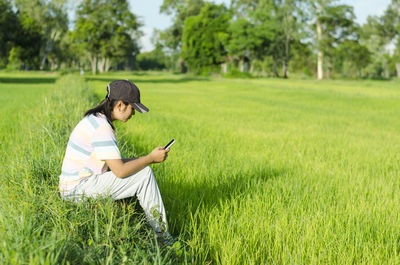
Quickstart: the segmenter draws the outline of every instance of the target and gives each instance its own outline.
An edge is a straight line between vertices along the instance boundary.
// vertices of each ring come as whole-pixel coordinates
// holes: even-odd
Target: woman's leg
[[[164,234],[167,230],[166,212],[157,183],[151,168],[148,166],[138,172],[125,178],[118,178],[110,171],[100,175],[91,176],[78,187],[76,194],[79,196],[97,198],[95,197],[110,196],[116,200],[131,197],[136,195],[151,225],[157,233]]]

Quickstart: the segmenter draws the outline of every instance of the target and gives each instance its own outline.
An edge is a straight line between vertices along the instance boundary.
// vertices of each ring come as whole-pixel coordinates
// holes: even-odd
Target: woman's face
[[[126,105],[121,101],[118,101],[113,110],[112,115],[113,120],[118,120],[122,122],[126,122],[127,121],[135,114],[135,110],[134,109],[130,104]]]

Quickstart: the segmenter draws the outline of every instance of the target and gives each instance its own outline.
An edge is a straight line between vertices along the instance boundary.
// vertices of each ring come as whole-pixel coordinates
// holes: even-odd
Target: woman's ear
[[[118,100],[118,101],[115,106],[114,109],[116,108],[117,110],[121,111],[125,111],[125,110],[127,106],[124,104],[122,100]]]

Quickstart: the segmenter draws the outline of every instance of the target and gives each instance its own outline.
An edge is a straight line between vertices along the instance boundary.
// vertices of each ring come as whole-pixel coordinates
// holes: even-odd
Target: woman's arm
[[[167,158],[167,154],[169,151],[169,149],[165,150],[162,146],[156,148],[149,154],[145,156],[137,158],[131,159],[116,159],[104,160],[112,172],[119,178],[123,178],[133,174],[141,170],[147,166],[152,163],[156,163],[163,162]]]
[[[136,159],[138,158],[123,158],[121,159],[123,163],[125,163]]]

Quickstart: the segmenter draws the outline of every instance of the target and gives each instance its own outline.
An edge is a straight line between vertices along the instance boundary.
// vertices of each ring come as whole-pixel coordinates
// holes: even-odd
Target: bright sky
[[[159,8],[164,0],[129,0],[131,11],[139,17],[144,25],[142,28],[144,35],[140,41],[142,47],[141,51],[149,51],[153,49],[153,46],[150,40],[154,29],[160,29],[162,30],[167,28],[171,25],[172,17],[159,13]],[[368,16],[371,15],[381,15],[392,0],[341,0],[339,1],[345,4],[352,5],[359,24],[365,23]],[[225,3],[228,7],[231,0],[215,0],[216,4]]]

